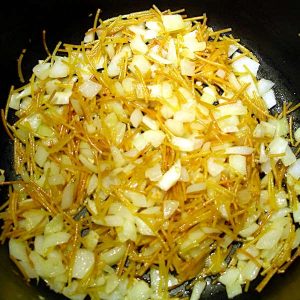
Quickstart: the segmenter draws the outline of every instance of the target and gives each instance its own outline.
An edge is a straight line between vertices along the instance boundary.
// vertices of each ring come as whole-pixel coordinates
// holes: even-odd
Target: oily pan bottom
[[[239,1],[215,0],[189,1],[185,3],[179,0],[174,1],[127,1],[123,0],[105,1],[95,0],[35,1],[31,0],[18,3],[11,1],[0,13],[0,49],[2,70],[0,76],[0,104],[4,107],[11,84],[17,87],[21,85],[17,76],[16,60],[23,48],[27,49],[23,62],[23,70],[25,79],[29,78],[32,68],[38,60],[46,57],[42,42],[42,29],[46,30],[47,44],[51,52],[59,41],[71,43],[80,43],[85,31],[92,26],[95,13],[98,8],[102,9],[101,18],[106,18],[118,15],[150,8],[154,4],[162,10],[169,8],[173,10],[185,8],[187,15],[194,16],[206,13],[208,17],[208,24],[216,29],[231,27],[233,35],[256,54],[262,63],[259,75],[276,83],[275,90],[277,98],[281,103],[285,100],[297,103],[300,95],[300,60],[297,56],[300,52],[300,39],[298,35],[300,31],[300,22],[298,18],[300,11],[300,5],[291,0],[281,4],[274,4],[271,0],[259,1]],[[0,283],[1,289],[0,300],[8,299],[13,300],[19,299],[26,300],[37,299],[58,300],[66,298],[49,290],[43,282],[26,284],[14,264],[9,258],[6,244],[0,247]],[[300,262],[296,261],[288,270],[286,274],[275,276],[260,295],[252,287],[248,293],[236,297],[236,299],[266,299],[279,300],[287,298],[295,300],[300,299],[297,288],[300,284]],[[0,132],[0,168],[6,169],[6,176],[7,180],[14,179],[13,166],[13,145],[2,128]],[[202,299],[218,300],[227,299],[223,285],[212,285],[209,280]],[[2,187],[0,191],[0,206],[7,198],[8,188]],[[300,118],[295,114],[295,127],[300,126]]]

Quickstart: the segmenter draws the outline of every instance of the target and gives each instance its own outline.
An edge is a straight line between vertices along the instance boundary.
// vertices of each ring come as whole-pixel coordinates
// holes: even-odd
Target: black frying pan
[[[208,23],[216,29],[231,27],[235,37],[240,38],[242,43],[254,52],[262,61],[260,75],[276,82],[275,91],[278,99],[298,102],[300,97],[300,0],[288,0],[277,2],[273,0],[191,0],[187,1],[173,0],[160,1],[144,0],[50,0],[46,1],[36,0],[27,0],[20,3],[12,0],[6,2],[0,11],[0,107],[4,107],[11,83],[16,86],[21,85],[18,79],[16,60],[23,48],[27,49],[23,62],[24,78],[28,79],[31,73],[31,68],[36,64],[38,59],[47,57],[42,44],[42,30],[46,28],[48,49],[53,50],[58,41],[79,43],[87,29],[92,26],[93,18],[97,8],[101,8],[103,12],[100,17],[104,18],[149,8],[155,3],[162,10],[167,8],[176,9],[185,8],[188,16],[196,16],[206,12],[208,16]],[[8,259],[7,246],[3,244],[0,248],[0,300],[14,300],[18,299],[27,300],[37,299],[60,300],[65,298],[50,291],[43,283],[27,285],[19,274],[13,263]],[[286,274],[275,276],[260,295],[253,290],[246,294],[240,295],[235,299],[249,299],[276,300],[287,299],[300,300],[300,258],[288,270]],[[2,127],[0,133],[0,167],[6,170],[7,179],[13,179],[12,164],[12,145]],[[227,299],[222,286],[208,285],[203,295],[203,299]],[[6,200],[7,188],[0,188],[0,204]],[[298,123],[300,126],[300,113]]]

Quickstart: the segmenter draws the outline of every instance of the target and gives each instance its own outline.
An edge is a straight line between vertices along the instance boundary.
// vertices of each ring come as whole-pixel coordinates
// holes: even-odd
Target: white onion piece
[[[56,246],[62,244],[67,243],[71,236],[69,233],[65,232],[55,232],[57,233],[52,233],[45,236],[44,240],[44,244],[43,247],[47,249],[48,248]]]
[[[209,158],[207,161],[207,168],[210,175],[214,177],[219,175],[224,169],[224,166],[220,164],[213,158]]]
[[[182,59],[180,62],[180,67],[182,76],[183,75],[190,76],[194,76],[195,74],[195,63],[187,59]]]
[[[52,78],[63,78],[67,76],[68,76],[70,71],[68,66],[66,62],[63,61],[63,58],[59,57],[57,57],[54,63],[51,67],[49,71],[49,77]]]
[[[158,147],[162,144],[164,139],[165,139],[165,134],[163,131],[159,130],[148,130],[143,133],[143,136],[147,144],[150,143],[153,147],[157,148]]]
[[[230,44],[228,48],[228,54],[227,52],[228,57],[232,56],[238,49],[238,48],[239,47],[234,44]]]
[[[239,76],[238,80],[242,85],[246,84],[249,86],[246,89],[246,91],[249,97],[252,98],[258,95],[258,91],[255,83],[251,75],[249,74],[245,74],[247,75],[243,75]]]
[[[243,73],[248,71],[249,70],[252,74],[252,75],[256,77],[257,76],[257,72],[259,68],[260,64],[252,59],[248,57],[244,56],[240,56],[242,55],[238,53],[236,53],[233,55],[233,59],[236,60],[232,63],[232,67],[235,72]]]
[[[252,235],[259,227],[259,225],[255,223],[254,223],[249,226],[243,229],[239,232],[239,236],[240,235],[243,237],[248,237]]]
[[[269,153],[272,155],[276,155],[285,153],[288,146],[288,141],[283,138],[279,137],[277,137],[273,139],[269,145]]]
[[[226,288],[227,295],[229,299],[233,298],[238,295],[242,293],[243,291],[241,285],[238,281],[237,281],[230,285],[227,285]]]
[[[258,91],[260,96],[262,96],[270,90],[275,84],[275,83],[269,80],[263,78],[259,80],[257,84]]]
[[[268,109],[269,109],[275,106],[277,103],[275,96],[274,90],[272,89],[269,90],[269,91],[262,95],[262,97]]]
[[[133,52],[137,52],[142,54],[146,54],[148,51],[148,47],[143,40],[140,35],[137,35],[131,40],[130,45],[130,46]]]
[[[39,145],[36,150],[36,152],[34,158],[36,163],[41,167],[43,167],[48,159],[49,153],[46,148],[40,145]]]
[[[16,259],[22,261],[28,261],[26,242],[19,239],[17,239],[11,238],[9,241],[9,254]]]
[[[95,262],[95,257],[93,252],[89,250],[81,248],[76,251],[74,263],[72,271],[72,277],[75,278],[81,279],[85,277],[91,270]]]
[[[202,191],[206,189],[206,183],[198,183],[190,185],[189,185],[186,190],[186,192],[187,194],[192,193],[196,193]]]
[[[167,119],[165,122],[166,127],[175,135],[177,136],[181,136],[184,135],[185,130],[184,129],[183,123],[174,119]]]
[[[233,283],[237,281],[240,275],[240,271],[236,268],[234,267],[230,267],[232,268],[229,268],[223,273],[222,274],[218,279],[218,281],[225,285],[225,286],[229,286],[233,284]]]
[[[135,206],[140,207],[149,207],[149,204],[145,195],[141,193],[133,191],[126,190],[125,192],[124,190],[124,196],[130,200]]]
[[[130,117],[130,121],[133,126],[133,127],[137,128],[140,124],[142,122],[143,116],[142,112],[138,109],[135,109],[132,113]]]
[[[146,75],[150,70],[151,69],[151,65],[149,61],[144,57],[146,56],[140,55],[134,55],[131,62],[128,67],[131,72],[136,73],[136,69],[138,69],[141,73],[142,75]]]
[[[99,236],[97,232],[93,230],[89,230],[88,234],[82,238],[82,242],[85,248],[91,251],[95,251],[94,250],[98,244]]]
[[[174,200],[165,200],[163,204],[163,210],[164,218],[166,219],[170,218],[177,209],[179,206],[179,202]]]
[[[243,115],[247,114],[247,109],[242,103],[238,102],[237,102],[233,104],[228,104],[220,106],[215,109],[213,113],[214,117],[217,119],[221,118],[225,116],[239,115]]]
[[[295,155],[289,146],[288,145],[285,152],[285,156],[281,157],[281,159],[282,163],[286,166],[289,166],[295,162],[296,162],[296,157]]]
[[[91,80],[86,80],[86,81],[82,83],[79,87],[79,90],[83,96],[89,99],[95,97],[100,91],[102,87],[100,84],[95,82]]]
[[[248,155],[252,154],[254,150],[252,147],[244,146],[233,146],[235,147],[230,147],[226,149],[225,153],[228,154],[233,154]]]
[[[242,155],[230,155],[229,158],[229,165],[236,171],[242,175],[246,175],[247,174],[246,157]]]
[[[192,292],[190,299],[191,300],[196,300],[200,299],[200,297],[205,288],[206,284],[206,282],[204,281],[197,281],[194,286]]]
[[[32,71],[40,80],[44,80],[48,77],[50,69],[50,63],[46,63],[42,62],[35,66]]]
[[[146,282],[142,280],[137,280],[128,291],[127,295],[128,299],[132,299],[147,300],[151,298],[152,291]]]
[[[63,221],[63,215],[61,214],[57,214],[59,215],[54,216],[52,220],[45,226],[44,233],[46,235],[54,233],[61,232],[62,231],[64,226]]]
[[[300,140],[300,128],[298,128],[294,133],[294,137],[297,142],[299,142]]]
[[[195,141],[191,139],[179,137],[173,136],[175,137],[172,137],[171,143],[175,146],[179,148],[181,151],[190,152],[194,150],[195,150]]]
[[[137,231],[143,235],[151,236],[155,236],[154,232],[152,230],[141,218],[137,217],[135,217],[135,222],[137,229]]]
[[[177,14],[173,14],[175,15],[162,15],[162,19],[164,27],[167,32],[171,32],[179,30],[184,28],[185,26],[185,24],[183,20],[181,15]]]
[[[167,56],[168,61],[170,61],[174,64],[177,65],[177,60],[178,62],[177,55],[177,54],[175,42],[173,38],[172,37],[169,41],[168,45],[168,49]]]
[[[189,49],[189,50],[193,52],[198,51],[204,51],[206,47],[206,42],[203,41],[201,42],[198,41],[196,36],[197,34],[197,33],[194,29],[194,31],[188,33],[183,36],[183,43],[185,47]]]
[[[100,256],[101,260],[105,262],[107,264],[111,266],[115,264],[122,258],[125,253],[126,249],[124,245],[119,245],[121,246],[117,246],[109,250],[102,252]]]
[[[157,163],[157,164],[150,168],[146,169],[145,173],[145,177],[150,179],[152,181],[159,181],[161,179],[162,175],[161,167],[159,163]]]
[[[64,210],[70,208],[74,200],[75,188],[75,183],[73,182],[69,182],[65,187],[62,194],[61,208]]]
[[[158,185],[162,190],[166,191],[170,189],[179,179],[181,175],[181,164],[180,160],[177,160],[174,164],[162,177],[158,183]]]
[[[282,228],[277,226],[277,228],[271,229],[269,229],[266,233],[262,235],[256,244],[256,247],[259,249],[272,249],[277,244],[280,239],[282,232],[283,229]]]
[[[297,181],[300,177],[300,159],[297,159],[288,169],[288,174],[295,178]]]
[[[159,129],[159,125],[157,121],[153,120],[153,119],[146,115],[145,114],[142,118],[142,122],[150,129],[153,130],[157,130]]]

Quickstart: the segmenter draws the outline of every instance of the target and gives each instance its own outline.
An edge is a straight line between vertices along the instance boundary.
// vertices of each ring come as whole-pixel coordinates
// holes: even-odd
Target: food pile
[[[297,109],[285,101],[280,113],[272,116],[268,110],[277,105],[272,81],[258,76],[260,64],[255,55],[230,34],[230,29],[214,30],[207,25],[207,15],[188,18],[182,10],[161,12],[156,6],[148,10],[104,20],[96,20],[79,45],[60,43],[46,59],[39,60],[29,81],[18,89],[11,89],[6,110],[2,114],[7,131],[14,141],[14,166],[18,179],[10,183],[9,200],[2,205],[0,216],[4,223],[0,241],[9,241],[10,255],[27,280],[42,279],[55,291],[71,299],[82,300],[89,295],[91,299],[168,299],[172,290],[184,283],[193,300],[198,299],[205,287],[208,276],[224,284],[229,298],[248,290],[250,282],[261,276],[257,290],[261,291],[274,274],[284,271],[299,254],[300,232],[297,225],[300,221],[300,206],[297,197],[300,193],[300,160],[295,157],[299,153],[300,130],[293,131],[291,112]],[[12,110],[17,118],[13,123],[8,121]]]

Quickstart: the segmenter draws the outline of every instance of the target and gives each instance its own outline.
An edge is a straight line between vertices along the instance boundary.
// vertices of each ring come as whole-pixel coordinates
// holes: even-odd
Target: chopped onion
[[[95,257],[93,252],[89,250],[83,248],[76,250],[76,252],[72,273],[72,277],[81,279],[85,277],[91,270],[95,262]]]
[[[185,24],[183,20],[181,15],[175,14],[173,15],[163,15],[162,18],[163,23],[164,27],[167,32],[171,32],[179,30],[185,27]]]
[[[61,57],[57,57],[54,63],[51,67],[49,71],[49,77],[52,78],[62,78],[68,76],[70,71],[68,66],[66,62]]]
[[[259,68],[260,64],[252,59],[246,56],[241,56],[241,54],[237,53],[236,52],[233,56],[234,61],[235,60],[232,64],[232,67],[235,72],[242,73],[250,71],[252,75],[256,77],[257,76],[257,72]]]
[[[166,219],[170,218],[177,209],[179,206],[179,202],[174,200],[165,200],[163,206],[163,210],[164,218]]]
[[[79,90],[82,94],[84,97],[89,98],[89,99],[94,97],[98,94],[102,87],[100,84],[95,82],[91,80],[87,80],[79,86]]]
[[[177,160],[171,168],[164,174],[160,180],[159,179],[158,185],[162,190],[166,191],[170,189],[179,179],[181,175],[181,164],[180,160]]]
[[[271,81],[264,78],[263,78],[259,80],[257,84],[258,91],[260,96],[262,96],[268,92],[273,87],[275,83]]]
[[[101,260],[103,260],[106,264],[110,265],[114,265],[115,264],[124,256],[125,252],[126,249],[124,245],[120,245],[122,246],[117,246],[107,251],[101,253]]]
[[[272,89],[269,90],[269,91],[262,95],[262,97],[268,109],[269,109],[275,106],[277,103],[275,96],[274,90]]]
[[[287,172],[296,179],[298,180],[300,177],[300,159],[298,159],[289,167]]]
[[[196,300],[200,299],[201,295],[205,288],[206,284],[206,282],[204,281],[197,281],[194,286],[193,289],[190,299],[191,300]]]

